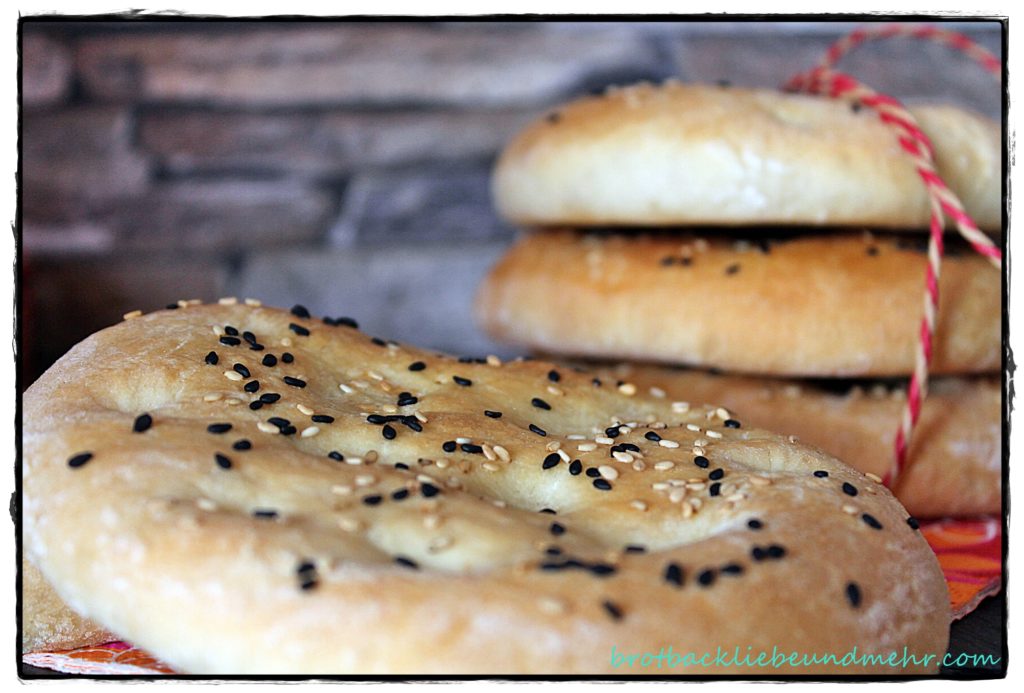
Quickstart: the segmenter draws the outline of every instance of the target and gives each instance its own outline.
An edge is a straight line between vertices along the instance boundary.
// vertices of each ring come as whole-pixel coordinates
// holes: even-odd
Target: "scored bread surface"
[[[457,359],[363,335],[348,320],[321,322],[306,313],[240,305],[188,306],[124,321],[78,344],[28,390],[24,399],[23,509],[25,550],[64,599],[82,614],[186,673],[621,673],[771,673],[781,670],[715,666],[660,669],[616,666],[612,652],[715,652],[715,648],[816,653],[943,653],[948,640],[949,602],[937,560],[905,511],[883,486],[828,456],[744,424],[722,409],[676,405],[621,384],[540,362]],[[781,671],[895,674],[937,670],[934,660],[911,667],[811,665]]]
[[[732,372],[782,376],[908,376],[914,369],[921,315],[926,256],[895,235],[861,233],[797,236],[751,242],[711,233],[660,234],[588,233],[565,230],[530,233],[521,238],[490,272],[479,290],[475,309],[479,324],[496,340],[553,354],[713,367]],[[1001,274],[979,255],[967,253],[944,258],[931,368],[933,374],[994,373],[1001,369]]]
[[[781,224],[821,226],[868,225],[881,228],[927,230],[931,211],[924,183],[893,132],[873,111],[844,100],[766,90],[668,82],[659,86],[644,83],[615,89],[563,105],[522,130],[499,157],[492,184],[496,208],[506,218],[521,225],[722,225]],[[977,114],[947,105],[923,105],[909,109],[934,145],[936,169],[983,231],[998,232],[1002,223],[1002,153],[999,124]]]

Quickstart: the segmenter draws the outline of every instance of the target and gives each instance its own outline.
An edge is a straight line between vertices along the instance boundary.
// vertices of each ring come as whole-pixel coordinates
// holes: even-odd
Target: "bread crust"
[[[21,649],[23,653],[47,651],[66,650],[108,642],[117,638],[96,624],[82,617],[70,608],[57,594],[34,565],[28,560],[22,562],[22,583],[21,598],[22,612]]]
[[[904,669],[872,664],[851,667],[631,669],[613,666],[610,652],[706,651],[717,646],[806,652],[944,653],[950,614],[945,582],[933,553],[888,490],[826,455],[756,429],[731,427],[705,409],[673,412],[668,403],[583,375],[540,362],[466,363],[273,309],[221,304],[154,313],[109,328],[78,344],[24,394],[23,508],[25,548],[61,596],[87,616],[184,672],[225,674],[566,673],[916,673],[936,670],[937,660]],[[578,451],[616,417],[637,427],[620,430],[614,441],[634,443],[644,457],[627,464],[610,457],[607,443]],[[607,491],[560,459],[545,470],[554,441],[611,481]],[[396,420],[392,437],[368,416],[394,414],[396,399],[413,397],[395,416],[423,415],[422,431]],[[673,502],[651,482],[702,478]],[[265,349],[223,344],[213,330],[232,326]],[[263,432],[272,415],[295,422],[295,434]],[[246,405],[271,391],[282,397],[257,411]],[[671,561],[683,568],[682,586],[664,579]],[[304,435],[312,416],[328,414],[316,435]],[[698,440],[710,463],[706,469],[693,464]],[[644,436],[649,431],[680,443],[673,449]],[[250,377],[262,385],[256,394],[243,390]],[[654,469],[655,462],[671,460],[676,471]],[[152,424],[135,433],[144,412]],[[701,586],[704,570],[717,580]],[[244,437],[251,449],[233,448]],[[642,543],[642,554],[623,548]]]
[[[868,225],[879,228],[927,230],[930,210],[925,187],[894,135],[868,108],[854,110],[847,101],[759,89],[727,88],[670,81],[662,85],[637,84],[568,103],[523,129],[502,152],[492,181],[495,205],[504,218],[521,225],[556,226],[631,225],[654,226],[704,224],[727,225],[784,224],[818,226]],[[982,229],[999,232],[1002,224],[1002,153],[999,124],[979,115],[950,106],[924,105],[910,109],[934,145],[937,169]]]
[[[815,446],[861,471],[884,477],[892,460],[896,430],[905,402],[905,388],[867,382],[841,390],[833,386],[825,390],[820,382],[747,377],[638,364],[594,367],[598,376],[629,380],[642,389],[658,388],[670,399],[688,398],[693,404],[718,403],[752,426],[797,436],[803,444]],[[1002,506],[1002,392],[998,376],[969,378],[932,378],[909,449],[907,466],[892,491],[911,514],[919,518],[1001,514]]]
[[[530,233],[520,238],[492,270],[479,290],[475,308],[478,322],[494,339],[545,353],[711,367],[730,372],[784,376],[904,376],[913,372],[922,307],[925,254],[903,246],[898,237],[859,233],[801,236],[763,246],[715,234],[592,234],[565,230]],[[980,257],[969,253],[944,259],[940,282],[940,300],[931,370],[935,374],[993,373],[1001,369],[1001,274]]]

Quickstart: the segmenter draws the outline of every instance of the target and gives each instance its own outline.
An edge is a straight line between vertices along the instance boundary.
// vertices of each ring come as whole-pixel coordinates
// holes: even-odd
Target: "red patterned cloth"
[[[1002,548],[1001,520],[997,516],[972,520],[959,520],[949,519],[921,523],[921,531],[937,555],[948,585],[954,621],[973,611],[982,599],[998,592],[1001,586]],[[131,675],[149,675],[175,673],[170,667],[141,650],[122,642],[113,642],[100,645],[61,652],[25,654],[23,660],[26,664],[67,673],[94,675],[118,674]]]

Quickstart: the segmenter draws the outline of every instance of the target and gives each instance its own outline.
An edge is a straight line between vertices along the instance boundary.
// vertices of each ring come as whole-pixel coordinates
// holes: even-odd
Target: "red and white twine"
[[[881,121],[893,130],[903,151],[913,160],[917,172],[925,184],[931,203],[931,212],[924,306],[914,367],[899,428],[896,435],[894,460],[883,480],[891,488],[905,468],[909,443],[927,393],[928,372],[932,356],[935,321],[939,298],[939,280],[943,247],[943,232],[946,216],[951,219],[962,236],[997,268],[1002,266],[1002,251],[979,229],[958,199],[936,171],[932,144],[908,110],[895,98],[876,92],[849,75],[833,70],[832,66],[848,52],[870,40],[907,37],[941,42],[968,55],[997,77],[1001,77],[1001,64],[997,58],[964,35],[930,26],[908,26],[895,24],[882,27],[857,29],[831,46],[817,66],[790,79],[783,88],[789,91],[801,91],[854,101],[876,112]]]

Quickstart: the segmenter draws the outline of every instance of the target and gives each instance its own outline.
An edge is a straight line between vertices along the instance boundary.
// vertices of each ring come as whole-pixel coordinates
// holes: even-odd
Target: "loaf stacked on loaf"
[[[76,346],[27,391],[24,398],[23,547],[59,596],[85,617],[187,673],[240,674],[633,674],[914,673],[934,671],[947,644],[949,611],[943,574],[915,522],[882,484],[820,452],[758,429],[718,408],[673,403],[616,382],[544,362],[452,358],[363,334],[349,318],[316,320],[300,307],[287,311],[229,303],[155,312],[108,328]],[[759,667],[715,658],[717,653],[740,658],[768,653]],[[642,654],[670,653],[661,668],[640,665]],[[903,668],[888,658],[906,648],[916,658]],[[711,656],[684,666],[669,655]],[[798,656],[773,667],[772,653]],[[879,654],[874,661],[830,659]]]
[[[492,179],[496,207],[507,219],[530,229],[489,274],[476,301],[479,321],[496,339],[551,355],[657,362],[731,372],[765,380],[743,386],[768,392],[787,387],[771,378],[813,378],[819,385],[804,383],[802,397],[828,397],[814,389],[878,385],[878,379],[906,378],[913,372],[923,301],[929,204],[924,185],[894,136],[873,112],[847,101],[758,90],[669,82],[659,86],[641,84],[568,103],[524,129],[503,152]],[[931,371],[934,376],[959,376],[950,386],[933,377],[936,390],[953,389],[986,403],[967,423],[949,420],[950,431],[920,430],[896,493],[912,512],[932,516],[1000,511],[1001,414],[993,378],[1001,369],[1001,273],[950,236],[940,278],[940,302]],[[984,231],[999,232],[1001,224],[1001,153],[998,124],[953,107],[931,106],[911,110],[934,144],[939,171]],[[851,448],[885,449],[884,461],[891,460],[902,392],[887,379],[888,396],[859,401],[860,424],[846,427],[854,442],[832,447],[830,420],[772,418],[771,412],[793,402],[769,396],[757,404],[690,373],[677,388],[672,371],[640,370],[638,376],[658,391],[689,399],[689,391],[709,388],[759,426],[777,424],[837,455]],[[865,471],[884,473],[881,459],[855,456],[848,461]],[[941,435],[942,445],[924,437]]]

